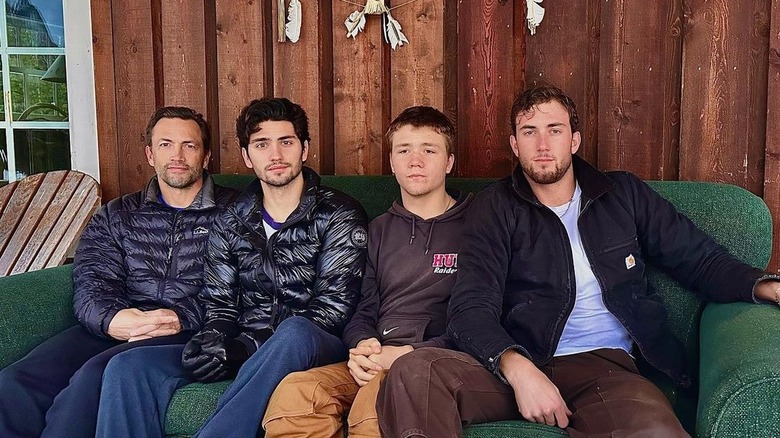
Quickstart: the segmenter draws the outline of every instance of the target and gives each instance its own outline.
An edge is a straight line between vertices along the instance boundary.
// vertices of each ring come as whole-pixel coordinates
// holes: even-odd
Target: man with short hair
[[[390,371],[379,397],[378,410],[383,435],[395,437],[461,437],[463,425],[520,418],[566,429],[570,436],[633,436],[674,437],[687,436],[665,395],[637,370],[632,353],[641,352],[648,363],[670,376],[680,387],[691,384],[684,365],[682,348],[666,327],[666,310],[647,278],[645,267],[649,259],[706,301],[775,301],[780,285],[776,277],[738,261],[637,177],[627,172],[601,172],[574,154],[581,144],[575,103],[558,88],[543,85],[528,90],[517,97],[512,108],[510,145],[520,164],[513,173],[477,194],[466,226],[459,261],[459,276],[450,299],[448,332],[463,353],[441,349],[422,349],[402,357]]]
[[[184,344],[200,326],[203,312],[197,300],[203,281],[203,265],[208,237],[220,209],[236,195],[235,191],[217,186],[204,169],[209,161],[210,130],[202,115],[189,108],[179,107],[162,107],[153,114],[147,126],[145,151],[148,162],[156,172],[144,190],[113,200],[100,209],[91,220],[81,237],[74,260],[74,311],[80,323],[42,343],[22,359],[0,371],[0,437],[84,437],[94,435],[103,370],[110,358],[125,350],[147,345]]]
[[[454,166],[454,126],[444,114],[432,107],[416,106],[404,110],[390,125],[385,139],[391,145],[390,164],[401,190],[401,199],[384,214],[373,220],[369,227],[367,268],[363,281],[361,298],[356,313],[344,329],[343,341],[350,349],[349,361],[291,374],[280,383],[271,399],[263,424],[267,437],[344,437],[342,418],[348,412],[349,437],[379,437],[375,406],[376,396],[385,373],[397,358],[416,348],[431,346],[447,348],[452,345],[446,333],[446,311],[448,299],[457,274],[457,258],[463,221],[472,196],[445,190],[445,178]]]
[[[176,389],[192,381],[213,382],[235,376],[235,380],[221,397],[216,410],[199,431],[200,436],[256,436],[267,402],[277,384],[289,373],[344,360],[348,353],[339,337],[355,307],[365,264],[366,214],[359,203],[342,192],[320,185],[320,177],[304,165],[309,152],[308,120],[302,107],[283,98],[265,98],[250,102],[238,116],[236,129],[245,165],[254,170],[257,178],[237,201],[221,215],[209,242],[202,299],[206,313],[203,329],[184,346],[160,346],[138,349],[116,356],[106,368],[97,435],[109,437],[127,436],[162,437],[167,407]]]

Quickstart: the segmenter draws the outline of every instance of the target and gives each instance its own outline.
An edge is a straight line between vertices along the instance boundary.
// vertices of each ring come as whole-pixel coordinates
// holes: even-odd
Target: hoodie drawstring
[[[413,215],[410,217],[412,218],[411,225],[411,235],[409,243],[410,246],[412,244],[415,238],[415,233],[416,223],[415,216]]]
[[[433,233],[433,230],[437,220],[433,220],[429,229],[429,232],[425,247],[425,254],[427,255],[429,251],[429,248]]]

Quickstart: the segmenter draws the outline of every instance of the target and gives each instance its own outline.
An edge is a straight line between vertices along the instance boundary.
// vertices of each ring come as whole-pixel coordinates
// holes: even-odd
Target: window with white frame
[[[2,97],[0,108],[0,184],[20,179],[30,174],[61,169],[78,169],[97,177],[97,151],[95,123],[94,85],[91,54],[91,29],[89,17],[89,0],[0,0],[0,62]],[[75,94],[73,88],[79,93],[76,106],[70,104],[69,97]]]

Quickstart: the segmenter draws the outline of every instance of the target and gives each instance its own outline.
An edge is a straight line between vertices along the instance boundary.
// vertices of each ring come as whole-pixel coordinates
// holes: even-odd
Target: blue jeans
[[[304,317],[290,317],[281,323],[274,334],[241,367],[236,378],[219,400],[216,410],[196,434],[201,437],[251,437],[257,434],[269,399],[278,383],[289,373],[345,360],[348,351],[340,339],[324,331]],[[182,346],[159,346],[132,350],[117,356],[109,362],[104,374],[96,437],[129,437],[133,436],[164,437],[164,423],[168,405],[175,391],[194,380],[181,365]]]
[[[98,412],[98,405],[104,368],[113,356],[126,350],[146,345],[183,343],[190,337],[187,333],[130,343],[116,340],[97,337],[86,331],[80,324],[63,331],[40,344],[23,358],[0,371],[0,437],[85,437],[94,435]]]

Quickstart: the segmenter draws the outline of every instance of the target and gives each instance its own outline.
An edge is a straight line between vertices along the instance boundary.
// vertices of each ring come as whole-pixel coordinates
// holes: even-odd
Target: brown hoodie
[[[360,300],[356,312],[345,328],[343,338],[346,345],[351,348],[364,339],[375,337],[384,345],[411,345],[415,348],[426,347],[455,348],[446,334],[446,314],[451,290],[455,282],[457,270],[457,257],[464,220],[473,196],[450,192],[458,200],[454,206],[439,216],[425,220],[407,211],[398,201],[384,214],[373,220],[369,225],[368,256]]]

